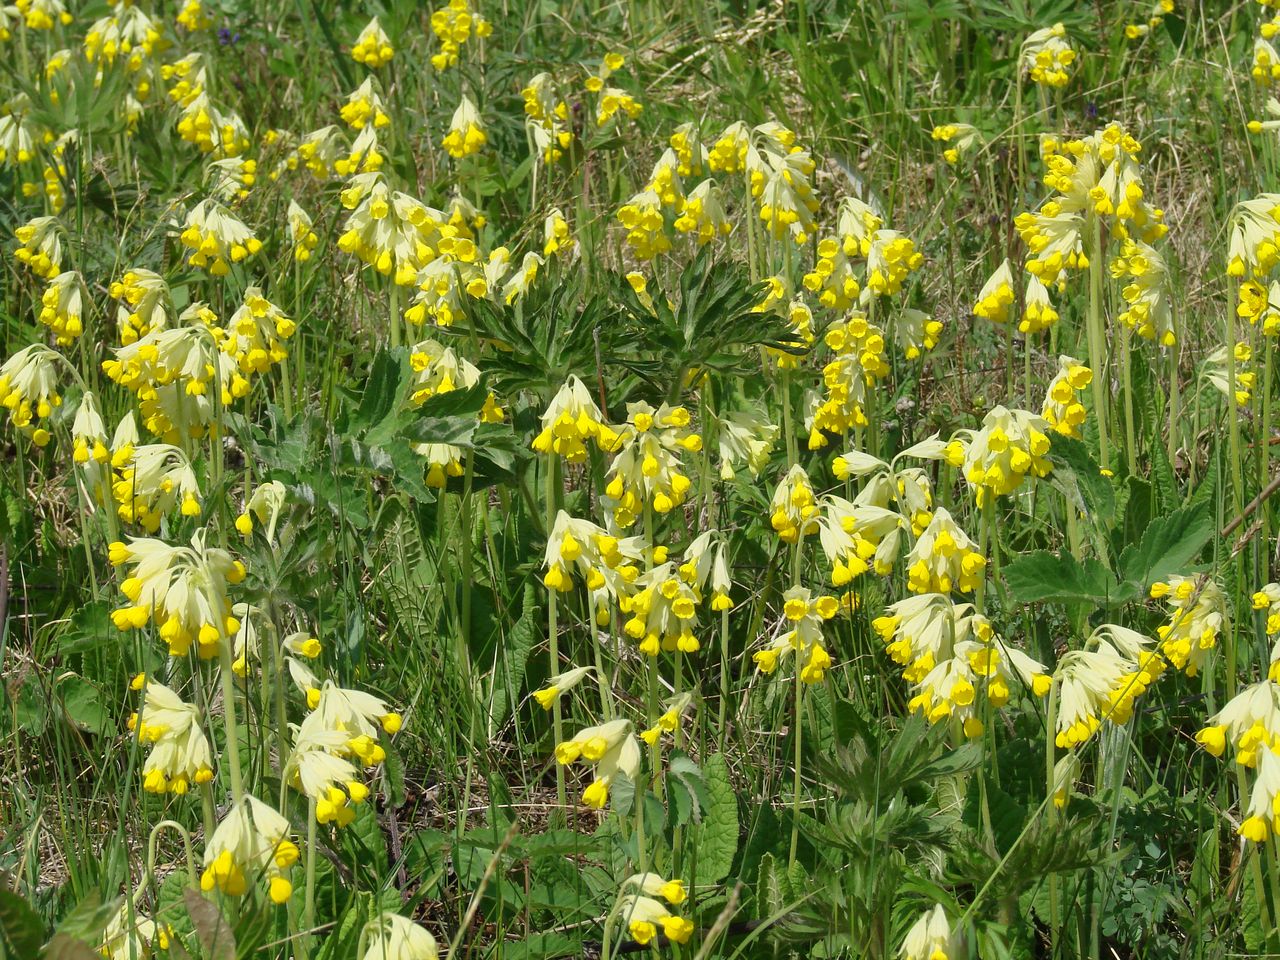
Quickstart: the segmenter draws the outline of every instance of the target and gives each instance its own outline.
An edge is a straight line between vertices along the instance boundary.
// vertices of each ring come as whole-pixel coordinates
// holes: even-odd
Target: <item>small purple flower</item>
[[[232,32],[228,27],[223,27],[218,29],[218,39],[220,44],[224,46],[231,45],[238,43],[240,36],[238,32]]]

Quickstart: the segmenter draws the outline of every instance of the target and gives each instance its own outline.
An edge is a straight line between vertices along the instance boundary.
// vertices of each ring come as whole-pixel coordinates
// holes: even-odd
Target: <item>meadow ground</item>
[[[1280,324],[1280,8],[1274,3],[866,0],[569,3],[23,0],[0,8],[0,223],[5,243],[0,337],[0,957],[369,959],[599,957],[1134,958],[1280,956],[1280,601],[1273,361]]]

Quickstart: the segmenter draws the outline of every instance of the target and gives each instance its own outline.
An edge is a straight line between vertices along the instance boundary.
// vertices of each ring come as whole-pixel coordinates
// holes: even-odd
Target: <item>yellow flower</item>
[[[52,439],[49,430],[41,424],[62,403],[55,366],[60,356],[41,344],[33,344],[16,352],[0,366],[0,408],[7,409],[11,425],[22,432],[38,447],[45,447]]]
[[[395,53],[389,38],[381,26],[376,16],[361,31],[351,49],[351,55],[354,60],[373,69],[377,69],[390,62]]]
[[[583,383],[572,374],[554,397],[541,417],[542,429],[530,444],[536,452],[559,455],[574,464],[586,460],[586,442],[593,440],[602,451],[609,452],[615,449],[618,439],[617,433],[603,421],[603,416]]]
[[[368,946],[360,960],[439,960],[436,940],[426,929],[406,918],[393,913],[383,912],[364,926],[364,933]]]
[[[451,157],[458,159],[478,153],[487,144],[487,137],[478,110],[470,99],[464,96],[452,117],[448,134],[443,138],[442,145]]]
[[[229,896],[238,897],[246,893],[251,879],[264,878],[268,880],[270,897],[277,905],[287,902],[293,890],[286,873],[299,859],[298,847],[289,839],[289,823],[281,814],[247,793],[243,799],[235,803],[208,839],[203,858],[204,869],[200,879],[201,889],[208,893],[216,889]]]

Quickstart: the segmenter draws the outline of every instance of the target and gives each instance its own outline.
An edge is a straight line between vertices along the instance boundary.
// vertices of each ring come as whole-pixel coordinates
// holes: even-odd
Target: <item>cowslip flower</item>
[[[166,444],[130,445],[116,451],[112,457],[113,477],[111,492],[117,504],[117,513],[122,521],[139,523],[149,534],[157,531],[164,516],[176,508],[185,517],[201,516],[201,491],[189,459],[181,448]]]
[[[972,311],[976,316],[1001,324],[1008,322],[1011,308],[1015,299],[1010,262],[1006,258],[986,281],[980,291]]]
[[[299,859],[299,849],[289,838],[289,823],[280,813],[247,793],[241,800],[234,804],[209,838],[203,856],[204,869],[200,879],[201,890],[210,892],[216,889],[229,896],[238,897],[247,892],[250,878],[265,877],[268,881],[268,895],[277,906],[287,903],[292,894],[292,885],[286,873]]]
[[[897,559],[901,544],[901,531],[907,524],[896,511],[872,504],[850,502],[837,496],[827,496],[822,499],[819,526],[819,543],[831,567],[830,579],[834,586],[845,586],[871,569],[883,577],[889,573]]]
[[[1095,630],[1082,649],[1068,651],[1058,663],[1054,676],[1060,690],[1055,741],[1059,748],[1073,749],[1088,741],[1104,721],[1123,726],[1130,719],[1135,701],[1164,673],[1165,661],[1149,648],[1151,639],[1135,631],[1106,623]]]
[[[96,395],[92,392],[85,392],[82,397],[72,424],[73,460],[81,469],[84,475],[85,485],[92,499],[100,505],[105,506],[105,494],[111,455],[107,442],[106,428],[99,407]]]
[[[390,62],[394,55],[394,49],[389,38],[381,26],[377,17],[374,17],[360,32],[350,51],[354,60],[373,69],[377,69]]]
[[[729,481],[735,478],[737,469],[745,465],[753,478],[757,477],[767,463],[779,430],[777,425],[772,424],[750,411],[734,411],[722,418],[716,417],[714,435],[716,439],[719,458],[718,471],[722,480]]]
[[[364,936],[368,946],[360,960],[438,960],[438,950],[436,940],[426,929],[409,919],[390,912],[383,912],[364,926]]]
[[[696,124],[689,121],[678,126],[669,139],[669,145],[676,153],[679,160],[677,171],[682,178],[702,175],[709,165],[709,154],[703,142],[701,133]],[[606,62],[610,56],[621,56],[611,54],[606,56]]]
[[[1059,322],[1059,315],[1053,305],[1047,288],[1040,278],[1034,275],[1028,275],[1025,289],[1023,314],[1018,324],[1018,330],[1024,334],[1036,334]]]
[[[1256,385],[1257,375],[1250,367],[1252,350],[1248,342],[1240,341],[1235,344],[1231,357],[1227,354],[1229,347],[1225,344],[1206,356],[1201,366],[1201,375],[1226,398],[1233,400],[1239,406],[1245,406],[1249,403]]]
[[[1025,269],[1047,286],[1057,284],[1060,290],[1065,286],[1065,272],[1088,270],[1089,260],[1084,251],[1084,218],[1075,212],[1061,210],[1057,202],[1045,204],[1040,213],[1021,213],[1015,219],[1015,225],[1031,254],[1025,263]]]
[[[638,649],[644,655],[655,657],[662,651],[692,653],[700,649],[700,642],[693,631],[701,597],[694,587],[679,577],[672,562],[663,562],[640,575],[618,599],[620,612],[629,615],[623,626],[626,635],[639,642]],[[665,556],[665,548],[660,548],[661,555]]]
[[[449,131],[443,139],[442,146],[451,157],[458,159],[475,154],[484,148],[488,139],[479,112],[474,104],[469,98],[464,96],[452,116]]]
[[[976,128],[969,124],[956,122],[936,125],[932,128],[931,139],[947,145],[943,151],[943,158],[948,164],[956,165],[962,157],[968,154],[982,143]]]
[[[661,898],[673,906],[677,906],[684,902],[689,895],[683,880],[677,878],[665,879],[659,874],[650,872],[629,876],[621,885],[624,889],[631,887],[637,888],[646,896],[657,898]]]
[[[207,198],[198,204],[186,215],[185,225],[178,239],[191,251],[186,259],[189,265],[207,269],[215,276],[225,276],[230,270],[229,263],[239,263],[259,252],[263,246],[246,225],[234,216],[220,203]]]
[[[1120,256],[1112,260],[1110,268],[1113,277],[1129,280],[1121,291],[1128,307],[1118,315],[1118,319],[1146,339],[1155,340],[1162,346],[1173,346],[1176,342],[1168,269],[1162,256],[1150,245],[1135,239],[1125,239]]]
[[[925,532],[921,533],[907,558],[909,589],[917,593],[949,593],[954,589],[964,593],[976,589],[985,571],[986,561],[973,542],[944,508],[937,508]]]
[[[1270,835],[1280,833],[1280,758],[1270,750],[1263,750],[1260,755],[1257,777],[1251,792],[1249,803],[1245,811],[1248,815],[1241,823],[1237,831],[1238,835],[1256,843],[1263,843]]]
[[[1280,751],[1280,685],[1269,679],[1243,687],[1194,737],[1214,757],[1221,757],[1229,743],[1234,748],[1234,760],[1243,767],[1257,767],[1259,756],[1263,753]]]
[[[353,175],[340,195],[343,206],[350,211],[338,241],[339,249],[357,256],[384,276],[391,277],[397,285],[408,286],[416,283],[420,269],[435,258],[441,237],[441,228],[447,219],[443,212],[429,207],[409,195],[391,190],[381,172],[371,171]]]
[[[718,612],[731,609],[732,605],[729,595],[732,586],[726,554],[727,542],[723,535],[715,529],[710,529],[697,536],[685,550],[683,561],[678,568],[679,576],[702,594],[709,586],[712,596],[710,608]]]
[[[820,305],[834,311],[844,311],[852,309],[861,291],[849,256],[838,237],[831,236],[821,239],[816,247],[814,268],[803,276],[803,286],[816,296]]]
[[[101,934],[102,941],[96,952],[106,960],[136,960],[156,955],[151,951],[167,951],[171,943],[172,931],[167,925],[159,924],[139,911],[137,907],[123,902],[119,909],[114,913]]]
[[[784,542],[795,544],[801,537],[817,533],[819,510],[812,484],[802,466],[796,465],[791,468],[781,481],[773,494],[770,510],[770,522],[773,529]]]
[[[56,24],[67,25],[72,22],[72,15],[66,10],[62,0],[15,0],[15,8],[24,18],[26,26],[33,30],[52,30]]]
[[[958,960],[964,945],[959,931],[952,931],[944,909],[939,903],[924,911],[907,932],[899,951],[899,960]]]
[[[204,785],[212,782],[214,775],[212,753],[201,724],[201,713],[198,708],[185,702],[169,687],[154,681],[146,681],[144,700],[140,716],[135,713],[130,719],[129,728],[136,731],[140,742],[150,747],[142,769],[144,790],[158,794],[170,793],[184,795],[191,784]]]
[[[128,346],[155,329],[163,329],[171,324],[173,316],[172,303],[168,285],[160,275],[142,268],[127,270],[118,281],[113,281],[108,290],[110,296],[120,302],[117,312],[117,326],[121,343]]]
[[[431,30],[440,42],[440,51],[430,57],[430,61],[434,69],[441,71],[457,65],[461,48],[473,35],[482,39],[492,34],[492,24],[473,8],[469,0],[451,0],[446,6],[433,11],[430,20]]]
[[[1093,375],[1091,369],[1070,356],[1059,356],[1059,369],[1048,386],[1042,409],[1042,416],[1054,431],[1065,436],[1081,438],[1080,428],[1086,419],[1086,411],[1078,396],[1092,381]]]
[[[576,242],[568,222],[560,208],[552,208],[544,219],[544,237],[543,256],[548,258],[554,256],[571,257],[576,251]]]
[[[362,130],[368,123],[379,128],[388,126],[390,121],[374,77],[370,75],[357,88],[348,95],[339,112],[343,122],[353,129]]]
[[[619,538],[588,520],[572,518],[566,511],[559,510],[548,537],[544,560],[547,571],[543,578],[544,585],[559,592],[569,592],[573,585],[572,575],[575,571],[594,595],[601,592],[610,597],[616,596],[624,585],[635,582],[640,573],[639,564],[643,558],[643,539],[638,537]]]
[[[947,459],[954,466],[962,466],[965,478],[975,490],[980,506],[988,495],[1000,496],[1010,494],[1018,488],[1026,476],[1045,477],[1053,468],[1047,457],[1050,449],[1049,424],[1041,417],[1026,411],[996,406],[984,418],[982,427],[977,431],[962,431],[962,435],[967,434],[967,440],[953,439],[947,449]]]
[[[693,696],[686,692],[667,701],[664,705],[664,711],[657,719],[653,726],[642,731],[639,735],[642,740],[651,747],[655,746],[664,733],[673,733],[678,729],[681,716],[693,703]]]
[[[55,365],[61,357],[43,344],[33,344],[16,352],[0,366],[0,408],[7,409],[11,425],[28,437],[35,446],[44,447],[51,441],[51,432],[39,422],[45,420],[62,402]]]
[[[1066,29],[1060,22],[1048,27],[1035,31],[1024,40],[1020,50],[1020,68],[1038,85],[1050,88],[1062,88],[1070,81],[1070,70],[1076,59],[1076,53],[1066,40]]]
[[[759,671],[768,675],[775,672],[781,660],[793,654],[797,657],[801,682],[814,684],[822,681],[833,662],[822,643],[822,623],[831,619],[839,612],[839,601],[833,596],[813,597],[808,588],[794,587],[784,593],[784,617],[792,627],[771,641],[765,649],[756,652],[752,658]]]
[[[286,215],[290,239],[292,240],[294,260],[300,263],[310,259],[318,243],[318,236],[313,227],[312,217],[291,198]]]
[[[937,346],[944,328],[943,323],[925,312],[914,308],[904,308],[893,325],[894,337],[906,360],[917,360]]]
[[[1175,0],[1157,0],[1151,8],[1145,21],[1141,22],[1132,22],[1125,25],[1124,33],[1126,40],[1136,40],[1146,36],[1149,32],[1162,24],[1165,16],[1173,12],[1175,8]]]
[[[386,752],[378,741],[379,730],[391,736],[401,729],[403,721],[400,714],[389,709],[385,701],[367,692],[339,687],[331,681],[326,681],[321,687],[316,710],[325,729],[343,731],[347,737],[345,748],[346,752],[359,758],[364,766],[375,766],[385,760]]]
[[[1217,639],[1223,629],[1230,629],[1226,595],[1213,579],[1174,576],[1152,584],[1149,595],[1154,599],[1162,599],[1171,607],[1169,622],[1157,628],[1161,653],[1178,669],[1183,670],[1191,677],[1196,676],[1217,644]]]
[[[317,711],[309,714],[295,730],[293,748],[283,774],[288,782],[313,802],[316,821],[321,824],[333,823],[339,828],[347,826],[356,818],[353,806],[362,804],[369,794],[369,788],[358,779],[356,767],[347,758],[348,731],[326,727],[324,713]]]
[[[696,453],[702,449],[702,437],[691,429],[691,415],[683,406],[671,407],[665,403],[656,409],[644,401],[628,403],[628,420],[619,427],[613,449],[617,452],[609,470],[605,495],[611,503],[615,521],[624,529],[632,525],[648,505],[660,514],[666,514],[683,502],[693,482],[683,471],[680,452]]]
[[[83,315],[84,303],[88,295],[81,275],[74,271],[66,271],[52,278],[41,297],[41,308],[38,315],[40,322],[51,329],[55,335],[57,344],[63,346],[71,344],[83,331]]]
[[[188,32],[193,33],[209,29],[213,23],[212,17],[207,13],[203,6],[202,0],[185,0],[175,18],[176,22]]]
[[[596,116],[597,126],[604,126],[618,114],[621,113],[634,120],[641,114],[643,107],[628,92],[616,87],[608,87],[601,90]]]
[[[604,422],[602,415],[586,387],[578,377],[571,375],[553,398],[541,417],[541,430],[531,443],[532,449],[539,453],[558,455],[575,464],[586,460],[586,442],[593,440],[602,451],[609,452],[615,449],[619,435]]]
[[[554,752],[558,764],[568,765],[581,760],[594,766],[594,778],[581,795],[583,803],[594,809],[603,809],[608,800],[610,786],[619,774],[634,780],[640,768],[641,752],[629,720],[619,719],[598,726],[585,728],[569,740],[557,744]]]
[[[1229,238],[1227,275],[1239,278],[1252,277],[1263,278],[1272,271],[1280,260],[1280,194],[1263,193],[1256,198],[1238,203],[1229,220],[1231,233]]]
[[[1273,641],[1268,676],[1274,681],[1280,682],[1280,584],[1270,582],[1253,594],[1251,600],[1253,610],[1266,612],[1264,624],[1267,637]]]
[[[657,936],[659,927],[668,940],[681,944],[688,943],[694,931],[693,921],[675,915],[660,902],[647,896],[627,895],[620,904],[621,916],[626,920],[629,934],[634,941],[642,945],[647,945]]]
[[[60,233],[62,228],[55,217],[37,217],[16,228],[14,235],[20,245],[13,253],[17,261],[26,265],[39,277],[52,281],[59,273],[62,253]]]
[[[543,709],[549,711],[559,697],[569,692],[579,684],[594,668],[588,666],[574,668],[548,678],[546,684],[538,690],[533,692],[532,696]]]
[[[166,641],[171,656],[184,656],[195,641],[202,657],[216,656],[218,643],[238,631],[239,623],[232,616],[228,588],[242,581],[245,575],[244,565],[224,550],[205,546],[205,530],[197,530],[188,546],[172,546],[152,538],[130,538],[127,543],[116,541],[109,546],[109,558],[114,567],[128,566],[128,576],[121,581],[120,589],[130,603],[112,612],[111,619],[119,630],[140,629],[151,621],[157,626],[160,639]]]
[[[596,72],[588,76],[584,82],[584,86],[588,92],[599,93],[604,87],[605,83],[613,73],[620,69],[625,63],[625,58],[623,54],[616,52],[608,52],[602,59]]]
[[[244,509],[236,518],[234,524],[238,532],[245,538],[250,537],[256,525],[266,525],[265,534],[269,542],[274,540],[275,529],[288,496],[288,491],[284,484],[278,481],[269,481],[256,486],[252,494],[247,498]]]
[[[827,345],[837,353],[823,368],[823,382],[826,392],[820,399],[815,395],[806,422],[809,432],[808,445],[811,450],[824,448],[828,442],[826,434],[846,434],[851,428],[867,426],[866,408],[876,381],[888,375],[889,369],[885,356],[885,344],[883,332],[877,325],[869,323],[863,312],[856,311],[829,326],[824,338]]]

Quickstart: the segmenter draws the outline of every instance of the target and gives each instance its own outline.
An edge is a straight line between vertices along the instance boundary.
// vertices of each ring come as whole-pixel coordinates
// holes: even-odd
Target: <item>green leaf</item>
[[[88,652],[117,642],[109,620],[110,604],[102,600],[91,602],[81,607],[73,614],[67,627],[58,637],[57,645],[60,654],[65,655]]]
[[[102,735],[110,732],[112,725],[111,716],[108,710],[103,704],[101,694],[98,688],[84,678],[74,675],[70,675],[60,680],[57,690],[66,716],[75,726],[84,731],[96,735]]]
[[[9,956],[16,958],[38,957],[44,936],[44,927],[42,921],[24,898],[12,892],[0,888],[0,945],[6,949]]]
[[[530,582],[525,591],[521,616],[507,633],[499,653],[500,661],[493,673],[490,707],[490,730],[496,732],[505,722],[522,689],[529,656],[542,635],[541,612],[536,602],[536,592]]]
[[[1110,571],[1092,556],[1079,561],[1069,554],[1054,555],[1046,551],[1034,551],[1020,557],[1008,565],[1002,572],[1014,598],[1018,603],[1049,602],[1085,602],[1102,606],[1109,606],[1131,598],[1132,590],[1122,588]]]
[[[1119,558],[1119,568],[1123,579],[1142,589],[1173,574],[1183,573],[1213,536],[1215,531],[1209,503],[1203,502],[1181,508],[1166,516],[1154,519],[1147,527],[1139,543],[1126,548]]]
[[[1092,518],[1102,526],[1109,526],[1115,516],[1115,496],[1111,480],[1101,474],[1099,465],[1084,444],[1078,440],[1060,435],[1053,435],[1049,457],[1054,464],[1054,469],[1050,475],[1051,481],[1070,497]]]
[[[401,408],[411,382],[407,351],[402,348],[394,350],[383,348],[375,357],[357,409],[350,423],[351,431],[358,433],[371,430]]]
[[[101,942],[103,932],[120,908],[123,898],[117,897],[103,904],[99,893],[95,890],[73,908],[57,926],[56,932],[69,938],[86,942],[96,946]]]
[[[737,851],[739,838],[738,802],[730,780],[728,766],[724,756],[717,753],[708,758],[703,767],[703,778],[707,799],[702,821],[698,826],[693,841],[698,853],[696,883],[719,882],[729,875]]]
[[[216,904],[205,898],[199,891],[187,887],[183,893],[185,905],[198,939],[208,960],[236,960],[236,940],[230,925]]]

